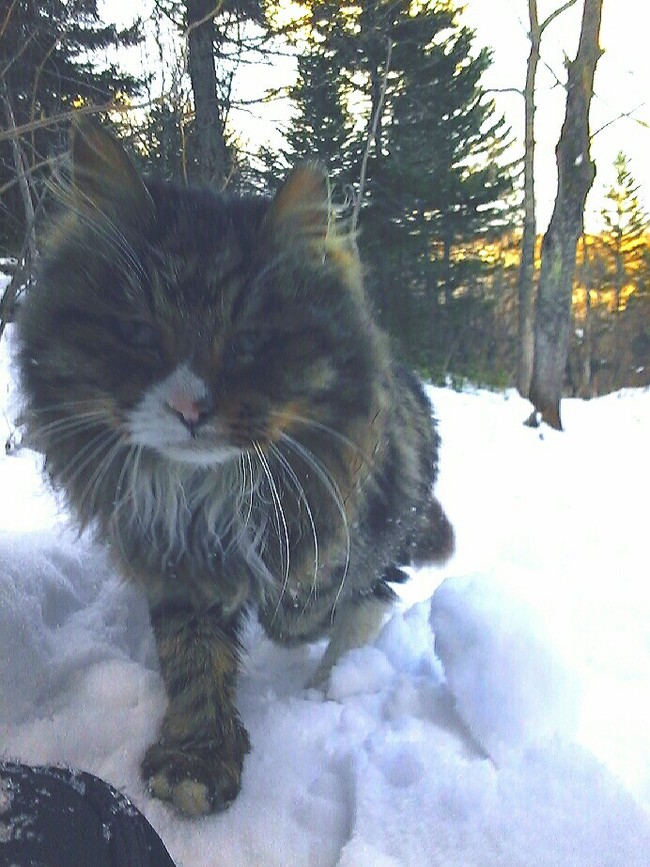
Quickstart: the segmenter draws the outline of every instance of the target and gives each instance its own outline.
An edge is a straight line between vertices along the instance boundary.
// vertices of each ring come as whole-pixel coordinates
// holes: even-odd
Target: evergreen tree
[[[326,51],[322,53],[310,53],[298,59],[298,80],[292,91],[300,123],[293,125],[287,136],[292,162],[306,159],[318,160],[326,164],[332,178],[340,178],[346,169],[346,150],[348,146],[351,128],[351,118],[341,97],[339,77],[333,69],[334,55]]]
[[[614,160],[615,180],[605,194],[607,204],[601,212],[605,227],[604,241],[608,254],[607,277],[614,287],[616,300],[616,310],[620,311],[625,304],[624,291],[628,284],[633,292],[642,283],[640,279],[647,254],[647,246],[648,216],[641,205],[638,195],[639,186],[632,175],[624,152],[619,152]]]
[[[31,209],[25,195],[31,199],[31,208],[35,209],[42,190],[41,177],[51,169],[49,162],[66,148],[69,112],[83,104],[105,105],[137,92],[141,83],[108,61],[100,62],[99,56],[104,50],[135,43],[138,39],[139,24],[121,31],[100,22],[97,0],[23,0],[17,3],[3,3],[0,12],[0,115],[8,135],[0,143],[0,185],[4,215],[0,241],[7,250],[20,251]]]
[[[602,271],[600,288],[613,294],[614,303],[606,315],[609,333],[601,340],[600,351],[608,357],[606,376],[602,376],[604,387],[610,390],[623,386],[647,384],[650,380],[650,370],[648,364],[650,344],[650,250],[648,242],[649,220],[638,196],[639,187],[630,170],[627,159],[623,152],[619,152],[614,160],[615,180],[605,193],[606,204],[601,213],[605,228],[601,240]]]
[[[312,0],[312,41],[299,63],[300,77],[294,96],[299,109],[288,140],[300,157],[311,153],[322,159],[344,183],[354,183],[361,203],[359,244],[374,267],[375,302],[386,326],[412,348],[412,360],[431,367],[447,363],[469,364],[470,337],[468,299],[478,298],[480,308],[483,264],[477,244],[490,231],[504,227],[504,204],[512,192],[512,168],[502,164],[506,132],[479,83],[490,61],[487,51],[472,54],[473,31],[458,25],[457,12],[452,2],[413,3],[408,0],[367,0],[339,4]],[[433,341],[432,321],[435,316],[453,330],[454,317],[459,320],[453,336],[449,330],[444,341]],[[358,189],[364,155],[367,160],[364,190]]]
[[[226,125],[231,105],[232,82],[236,63],[234,59],[245,46],[252,47],[243,27],[247,22],[264,23],[264,3],[260,0],[223,0],[217,4],[214,0],[155,0],[156,9],[174,23],[187,46],[187,67],[191,83],[193,110],[191,118],[183,118],[185,140],[183,154],[183,175],[221,187],[232,184],[236,160],[236,156],[226,138]],[[172,132],[171,146],[176,148],[178,137],[169,126],[158,130]],[[158,120],[154,118],[154,131]]]

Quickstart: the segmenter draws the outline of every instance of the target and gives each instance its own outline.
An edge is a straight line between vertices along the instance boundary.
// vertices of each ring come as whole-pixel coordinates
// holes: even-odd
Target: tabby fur
[[[255,611],[268,635],[284,644],[330,636],[330,644],[311,684],[322,685],[342,652],[373,637],[395,596],[390,584],[404,579],[403,564],[443,561],[452,551],[453,531],[432,491],[437,472],[438,436],[419,380],[393,361],[386,338],[372,318],[354,245],[331,220],[326,176],[314,165],[297,166],[272,201],[261,197],[226,198],[213,192],[142,179],[122,147],[96,123],[80,120],[72,131],[72,184],[49,238],[36,284],[24,301],[19,324],[21,365],[30,443],[44,453],[46,470],[83,527],[90,526],[110,548],[123,574],[140,585],[148,600],[168,706],[157,742],[146,751],[141,768],[151,792],[191,816],[223,808],[237,795],[249,740],[235,707],[240,629],[247,612]]]

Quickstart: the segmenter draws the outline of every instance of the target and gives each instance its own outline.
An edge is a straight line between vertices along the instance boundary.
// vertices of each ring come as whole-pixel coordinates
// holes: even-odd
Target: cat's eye
[[[115,324],[116,330],[122,340],[129,345],[136,348],[149,349],[156,349],[159,344],[159,335],[157,330],[151,323],[138,319],[116,319]]]
[[[242,332],[233,338],[226,350],[224,358],[225,365],[228,367],[243,366],[244,367],[253,364],[257,359],[266,342],[266,338],[262,336],[259,332]]]

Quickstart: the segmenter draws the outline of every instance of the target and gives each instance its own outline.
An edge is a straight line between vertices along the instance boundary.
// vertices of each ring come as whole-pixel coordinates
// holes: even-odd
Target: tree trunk
[[[571,324],[571,299],[576,260],[576,244],[583,230],[585,200],[595,176],[595,167],[589,155],[589,113],[596,64],[601,53],[598,42],[603,0],[585,0],[579,45],[575,60],[568,65],[566,114],[556,151],[558,174],[558,188],[552,217],[542,245],[542,259],[536,309],[535,334],[535,354],[530,392],[530,399],[543,420],[556,429],[561,430],[560,405],[563,379],[566,365]]]
[[[223,187],[228,174],[227,167],[227,153],[224,136],[224,123],[217,95],[217,83],[214,56],[215,26],[214,16],[220,5],[216,0],[186,0],[188,59],[188,65],[194,100],[198,165],[196,173],[200,180]]]
[[[525,109],[524,195],[524,216],[520,268],[518,278],[518,349],[517,388],[522,397],[528,397],[531,383],[534,358],[534,309],[536,229],[534,175],[535,141],[534,131],[535,115],[535,81],[540,52],[540,46],[543,33],[550,23],[569,7],[575,4],[576,0],[568,0],[550,14],[540,25],[538,17],[537,0],[528,0],[530,52],[528,58],[524,93]]]
[[[524,94],[525,108],[524,198],[524,217],[520,267],[518,279],[518,350],[517,389],[524,398],[528,397],[532,375],[534,352],[534,264],[536,232],[534,177],[534,152],[535,148],[534,127],[535,106],[534,87],[542,31],[538,23],[536,0],[529,0],[530,45]]]

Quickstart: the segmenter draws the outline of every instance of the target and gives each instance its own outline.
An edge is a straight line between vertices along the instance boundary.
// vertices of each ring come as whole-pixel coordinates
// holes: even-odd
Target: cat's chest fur
[[[337,499],[334,477],[322,466],[302,473],[281,456],[258,464],[244,457],[210,468],[185,466],[149,453],[126,457],[126,470],[120,474],[114,494],[105,493],[112,504],[104,526],[123,568],[135,576],[153,602],[160,599],[188,602],[198,608],[217,604],[228,612],[247,602],[260,603],[283,594],[316,593],[330,583],[332,568],[350,558],[345,546],[348,518],[344,507]],[[352,508],[354,497],[348,497],[348,508]]]
[[[107,531],[112,541],[112,546],[123,566],[143,584],[149,598],[176,598],[200,607],[218,604],[227,609],[233,608],[249,595],[260,597],[263,585],[272,579],[262,557],[269,531],[267,516],[254,506],[256,479],[237,462],[227,462],[212,469],[188,466],[149,454],[129,458],[127,471],[122,474],[107,522]]]

